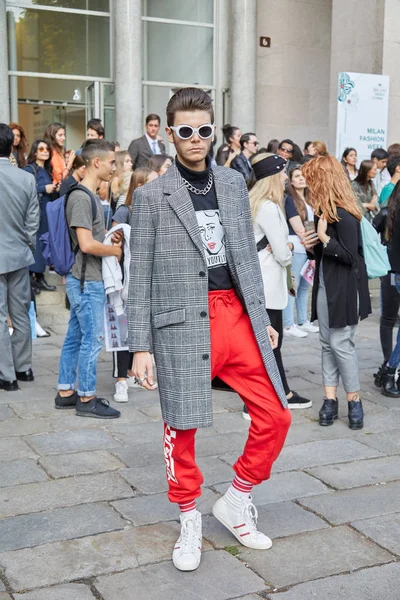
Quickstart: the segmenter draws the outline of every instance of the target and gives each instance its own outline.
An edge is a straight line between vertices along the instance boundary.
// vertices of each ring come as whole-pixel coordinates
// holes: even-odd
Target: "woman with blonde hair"
[[[309,147],[309,154],[311,154],[315,157],[323,156],[327,156],[328,154],[326,143],[320,140],[318,140],[312,142],[311,152]]]
[[[127,402],[129,388],[141,388],[141,384],[137,383],[132,371],[133,353],[123,350],[124,351],[113,352],[113,375],[116,379],[114,399],[115,402]],[[133,194],[135,189],[159,177],[156,172],[146,167],[138,167],[130,176],[130,181],[128,189],[126,193],[124,204],[118,208],[113,217],[112,227],[120,224],[125,224],[129,225],[131,220]],[[124,174],[129,176],[129,173]]]
[[[283,328],[283,310],[287,304],[287,267],[291,264],[292,258],[293,245],[288,239],[289,232],[285,216],[283,212],[284,186],[287,177],[285,172],[286,160],[278,155],[265,153],[255,156],[252,165],[256,181],[249,193],[250,204],[253,220],[254,232],[263,280],[266,303],[266,307],[272,326],[279,334],[278,345],[274,351],[275,357],[290,408],[311,408],[312,402],[291,390],[287,382],[282,361],[281,351]]]
[[[305,164],[302,169],[310,191],[310,204],[315,213],[316,233],[311,232],[304,234],[304,244],[308,250],[313,250],[316,263],[312,299],[312,320],[318,318],[322,351],[322,369],[324,392],[323,404],[319,413],[319,424],[323,426],[332,425],[338,417],[338,402],[336,394],[340,376],[347,396],[349,428],[360,430],[363,426],[363,409],[360,397],[360,388],[357,357],[355,349],[355,337],[358,320],[366,318],[371,312],[367,273],[363,253],[360,223],[362,216],[361,210],[357,203],[348,178],[339,162],[333,157],[329,155],[319,157]]]

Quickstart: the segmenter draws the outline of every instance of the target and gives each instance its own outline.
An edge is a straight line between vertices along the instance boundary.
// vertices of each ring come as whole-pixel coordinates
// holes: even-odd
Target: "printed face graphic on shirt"
[[[209,268],[220,266],[226,264],[225,233],[220,218],[219,210],[202,210],[196,211],[196,215],[208,265]]]

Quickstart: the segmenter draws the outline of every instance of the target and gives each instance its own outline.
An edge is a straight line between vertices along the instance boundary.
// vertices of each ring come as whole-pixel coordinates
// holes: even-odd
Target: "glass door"
[[[100,119],[104,126],[106,140],[115,141],[115,84],[96,81],[85,88],[85,100],[86,122],[93,118],[97,118]]]
[[[96,81],[90,85],[85,88],[85,94],[86,116],[86,122],[93,118],[97,118],[103,121],[103,117],[101,107],[102,104],[101,99],[101,87],[100,82]]]

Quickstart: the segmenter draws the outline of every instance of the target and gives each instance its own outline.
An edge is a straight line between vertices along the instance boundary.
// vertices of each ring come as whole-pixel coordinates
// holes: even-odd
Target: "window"
[[[10,43],[14,43],[16,47],[16,64],[12,64],[14,54],[10,51],[10,69],[28,72],[47,73],[100,77],[110,77],[110,45],[109,18],[97,16],[14,8],[8,7],[8,32]]]
[[[213,10],[214,12],[214,0],[143,0],[142,15],[146,17],[169,19],[208,23],[213,23],[214,19]]]

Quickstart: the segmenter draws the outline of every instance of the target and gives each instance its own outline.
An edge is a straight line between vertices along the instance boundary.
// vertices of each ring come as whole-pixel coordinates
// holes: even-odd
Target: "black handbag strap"
[[[260,241],[256,244],[257,252],[259,252],[267,247],[269,243],[265,235]]]

